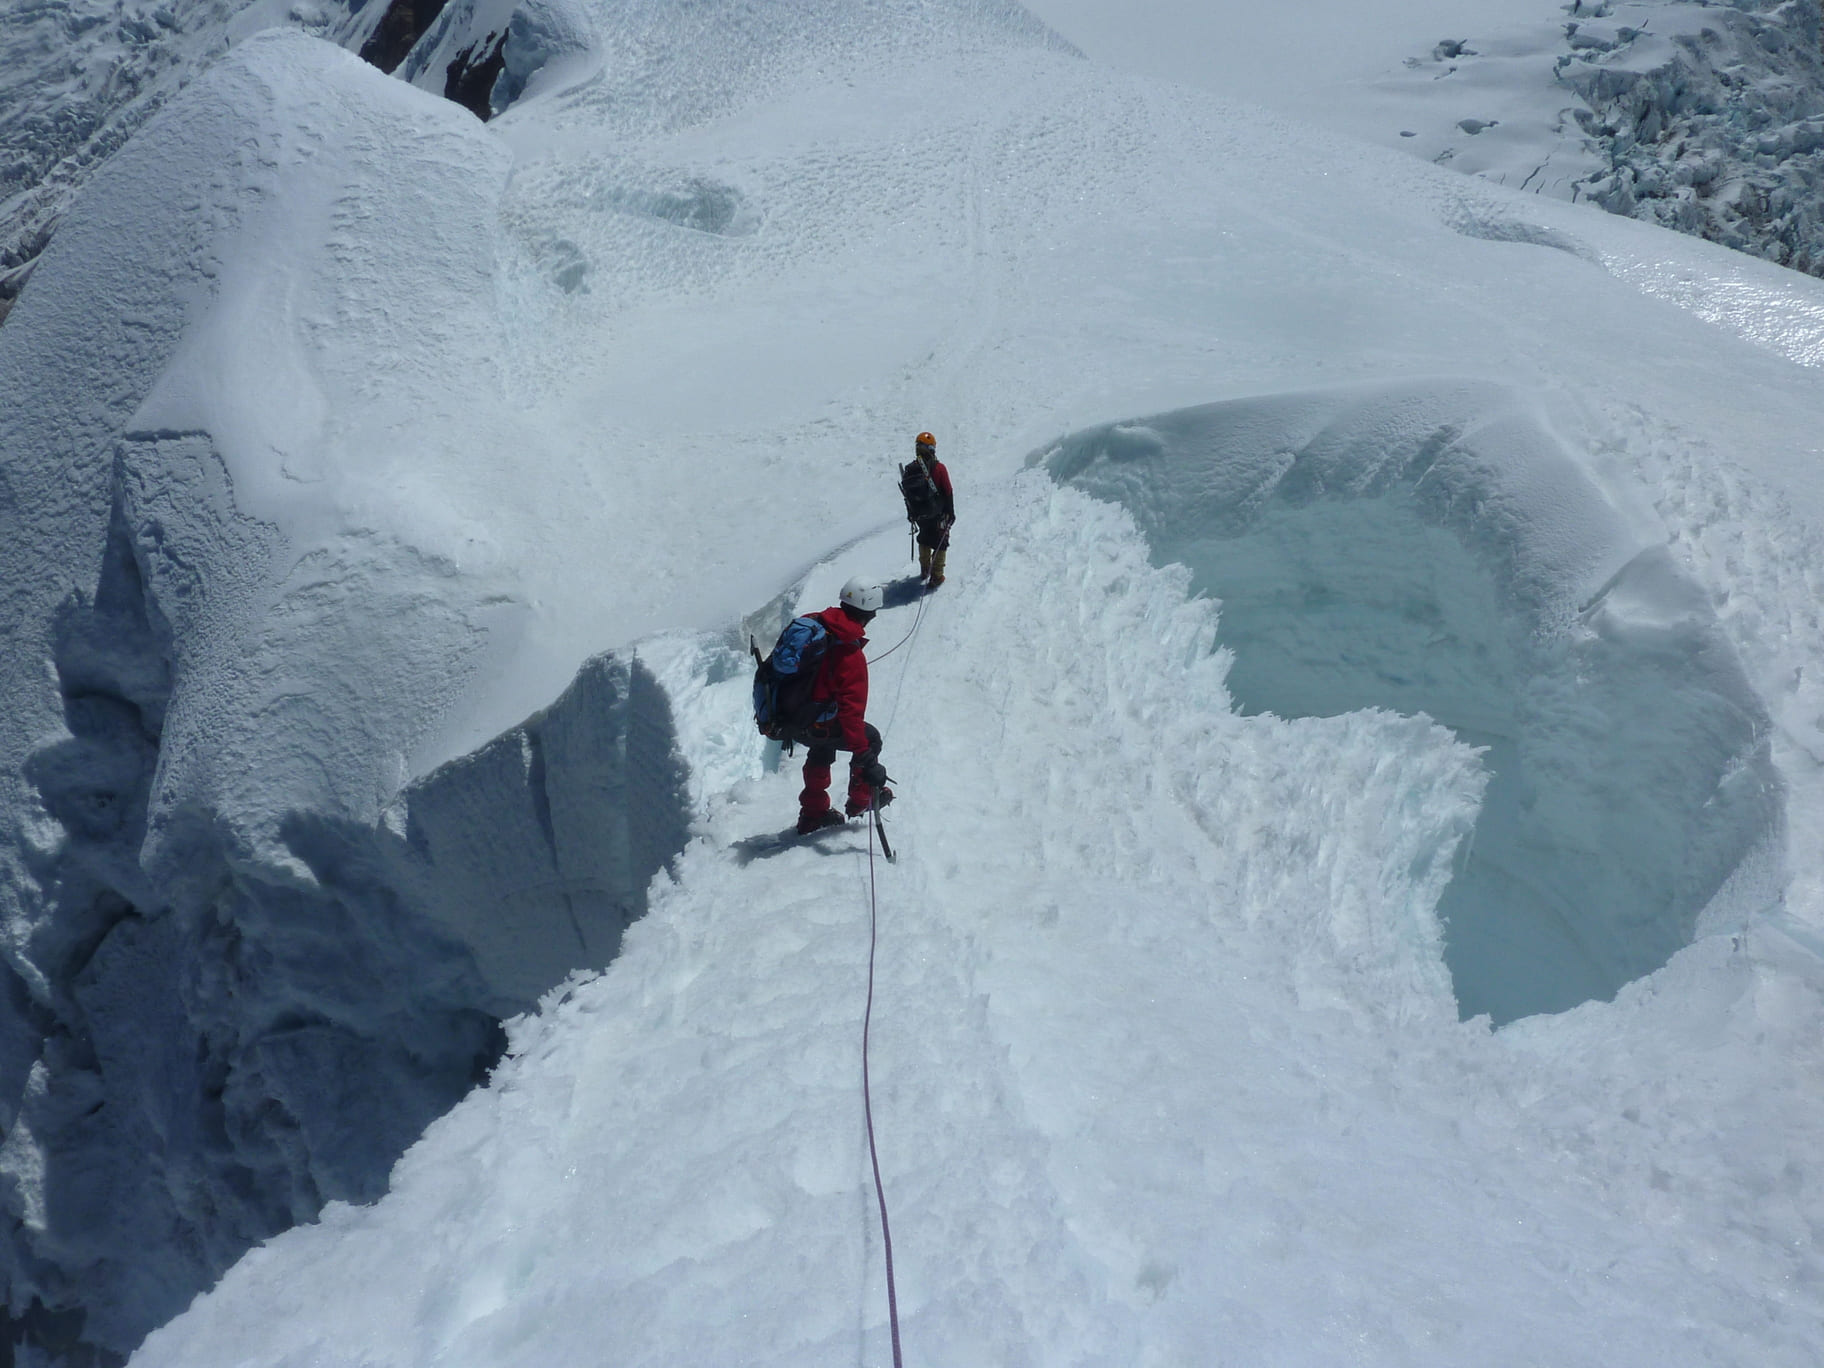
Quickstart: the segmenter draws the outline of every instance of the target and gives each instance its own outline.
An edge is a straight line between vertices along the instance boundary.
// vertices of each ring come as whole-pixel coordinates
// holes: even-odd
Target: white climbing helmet
[[[859,575],[850,579],[843,587],[840,593],[840,603],[846,607],[869,613],[878,612],[884,604],[883,586],[872,580]]]

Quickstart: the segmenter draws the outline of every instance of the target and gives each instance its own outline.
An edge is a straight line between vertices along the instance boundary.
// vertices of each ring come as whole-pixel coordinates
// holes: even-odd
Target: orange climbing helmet
[[[935,453],[935,437],[928,430],[919,433],[915,439],[915,448],[918,454]]]

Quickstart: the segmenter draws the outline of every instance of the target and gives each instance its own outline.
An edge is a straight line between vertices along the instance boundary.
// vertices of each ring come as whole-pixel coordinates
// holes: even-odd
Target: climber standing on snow
[[[915,459],[900,470],[900,483],[908,518],[916,530],[921,580],[933,591],[944,582],[949,530],[955,519],[954,492],[947,468],[936,459],[934,435],[929,432],[920,432],[915,439]]]
[[[882,606],[884,595],[881,585],[858,576],[843,586],[838,604],[810,616],[823,625],[829,641],[810,693],[814,704],[835,703],[834,715],[810,724],[799,736],[809,747],[805,761],[797,831],[802,835],[845,823],[845,817],[833,811],[828,793],[837,750],[851,752],[846,813],[851,818],[892,802],[894,793],[886,786],[889,778],[879,759],[882,741],[879,731],[865,720],[869,682],[865,629]],[[819,706],[817,713],[828,713],[828,706]]]

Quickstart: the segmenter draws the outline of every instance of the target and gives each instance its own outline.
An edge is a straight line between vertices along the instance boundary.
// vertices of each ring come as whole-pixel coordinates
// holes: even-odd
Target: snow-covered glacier
[[[887,1333],[855,1060],[870,882],[881,914],[874,1097],[908,1344],[950,1362],[1526,1361],[1809,1362],[1824,1325],[1806,1232],[1824,1213],[1798,1139],[1818,1125],[1824,868],[1805,837],[1823,815],[1817,367],[1824,294],[1798,275],[1643,225],[1533,199],[1089,61],[1010,3],[679,8],[657,3],[450,7],[427,45],[522,33],[490,123],[299,31],[251,36],[173,100],[82,191],[0,334],[5,521],[3,1182],[7,1291],[20,1355],[40,1361],[133,1353],[146,1363],[844,1362],[883,1355]],[[892,462],[931,427],[962,494],[950,586],[925,600],[897,590],[872,635],[900,861],[869,874],[866,833],[783,843],[797,785],[746,719],[745,644],[856,573],[905,572]]]
[[[1234,10],[1167,0],[1137,0],[1120,10],[1089,0],[1032,0],[1031,7],[1095,57],[1263,104],[1527,193],[1586,203],[1716,241],[1814,275],[1824,273],[1824,157],[1824,62],[1819,7],[1796,0],[1387,0],[1369,24],[1340,4]]]

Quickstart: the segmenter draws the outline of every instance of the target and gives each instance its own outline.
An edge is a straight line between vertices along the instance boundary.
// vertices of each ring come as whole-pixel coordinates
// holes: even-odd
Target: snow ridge
[[[1710,464],[1710,450],[1823,517],[1815,388],[1793,358],[1820,282],[1708,245],[1347,144],[1061,54],[1003,6],[886,4],[826,34],[795,23],[821,6],[632,6],[653,44],[600,71],[547,67],[487,126],[298,34],[236,47],[91,181],[0,340],[0,1205],[31,1353],[113,1354],[252,1239],[325,1200],[367,1200],[415,1126],[487,1070],[513,1015],[577,962],[616,967],[512,1028],[520,1055],[413,1147],[371,1209],[334,1203],[231,1271],[194,1361],[851,1361],[872,1329],[851,1016],[839,987],[855,950],[855,834],[783,841],[795,778],[767,773],[746,713],[746,663],[721,635],[775,585],[903,567],[889,456],[934,425],[968,495],[954,574],[912,649],[886,661],[878,698],[903,786],[903,957],[888,966],[901,1181],[922,1226],[907,1305],[948,1360],[1544,1362],[1633,1345],[1642,1361],[1810,1363],[1819,1301],[1802,1234],[1823,1219],[1791,1137],[1815,1133],[1817,852],[1788,881],[1767,713],[1795,830],[1817,813],[1814,544],[1783,525],[1735,539],[1725,472],[1670,497],[1652,471]],[[1489,848],[1512,767],[1478,730],[1586,784],[1511,864],[1562,894],[1577,874],[1669,894],[1658,967],[1602,1002],[1494,1031],[1458,1016],[1440,910]],[[1124,511],[1016,466],[1060,429],[1089,435],[1141,495]],[[1643,297],[1683,278],[1747,294],[1768,349]],[[1613,402],[1652,408],[1668,446],[1616,455]],[[1649,773],[1614,758],[1613,737],[1660,738]]]
[[[1125,966],[1176,947],[1193,967],[1264,943],[1289,964],[1303,1008],[1387,1026],[1452,1021],[1432,909],[1483,782],[1471,752],[1431,723],[1379,714],[1292,722],[1235,716],[1221,686],[1227,655],[1213,651],[1214,604],[1185,598],[1185,571],[1153,568],[1128,516],[1030,473],[1009,490],[976,490],[976,568],[931,604],[915,645],[878,671],[887,761],[905,795],[892,811],[902,857],[884,881],[876,1104],[891,1202],[906,1219],[901,1311],[908,1340],[936,1361],[1038,1364],[1138,1351],[1125,1268],[1107,1268],[1105,1234],[1057,1149],[1056,1098],[1028,1089],[1034,979],[1065,970],[1085,936]],[[334,1361],[526,1364],[605,1355],[620,1363],[728,1362],[838,1364],[884,1348],[886,1329],[856,1071],[866,920],[865,834],[854,826],[816,843],[779,842],[771,833],[792,818],[797,766],[706,796],[697,834],[605,975],[571,984],[513,1027],[509,1058],[489,1085],[430,1128],[374,1208],[337,1207],[247,1258],[183,1320],[151,1336],[136,1363]],[[243,1311],[278,1286],[343,1307],[300,1341]],[[442,1232],[420,1255],[425,1294],[400,1298],[381,1276],[412,1228]],[[702,714],[745,721],[745,679],[697,694]],[[910,604],[877,619],[875,637],[892,642],[912,623]],[[764,1265],[793,1271],[775,1293],[737,1270]],[[1312,754],[1332,767],[1311,804]],[[1118,1050],[1137,1039],[1110,1018]]]
[[[283,24],[336,41],[360,42],[363,6],[339,0],[67,0],[36,0],[10,6],[0,40],[0,187],[0,321],[4,319],[74,197],[91,174],[231,43],[267,25]],[[367,8],[375,18],[385,6],[375,0]]]
[[[34,400],[0,414],[5,451],[6,637],[15,659],[45,665],[5,671],[2,913],[10,987],[3,1033],[0,1274],[23,1340],[41,1350],[126,1352],[251,1245],[314,1214],[326,1199],[371,1199],[401,1149],[480,1078],[499,1051],[498,1018],[523,1010],[577,962],[605,963],[653,874],[682,842],[670,726],[648,678],[624,657],[597,659],[550,709],[448,772],[406,786],[408,756],[510,611],[498,586],[453,605],[449,555],[376,517],[371,481],[383,456],[413,451],[384,409],[486,349],[461,305],[487,293],[502,156],[468,117],[309,37],[281,31],[249,40],[195,83],[94,179],[0,342],[0,385]],[[332,340],[353,333],[380,350],[357,359]],[[621,796],[631,782],[654,798],[636,811]],[[387,436],[336,437],[364,420]]]
[[[1785,1157],[1819,1116],[1821,984],[1785,975],[1737,937],[1709,937],[1609,1003],[1491,1031],[1454,1018],[1433,908],[1483,792],[1476,755],[1436,723],[1374,710],[1290,721],[1229,708],[1216,604],[1187,596],[1187,570],[1154,565],[1130,515],[1030,472],[1006,488],[973,488],[970,553],[927,612],[915,646],[878,671],[901,859],[885,880],[873,1068],[908,1353],[957,1364],[1262,1362],[1495,1363],[1516,1343],[1543,1362],[1590,1363],[1589,1335],[1631,1363],[1807,1365],[1823,1309],[1807,1280],[1803,1232],[1817,1199]],[[857,1055],[868,935],[865,835],[854,827],[810,843],[779,840],[797,784],[791,769],[703,794],[696,833],[606,974],[574,978],[510,1028],[510,1052],[489,1083],[431,1126],[373,1207],[342,1206],[252,1252],[183,1317],[150,1336],[135,1363],[528,1368],[553,1362],[847,1364],[886,1356],[884,1292],[862,1126]],[[744,680],[709,681],[715,649],[665,644],[681,732],[709,736],[744,713]],[[887,563],[886,537],[831,559],[820,580]],[[876,620],[882,642],[910,627],[910,604]]]

